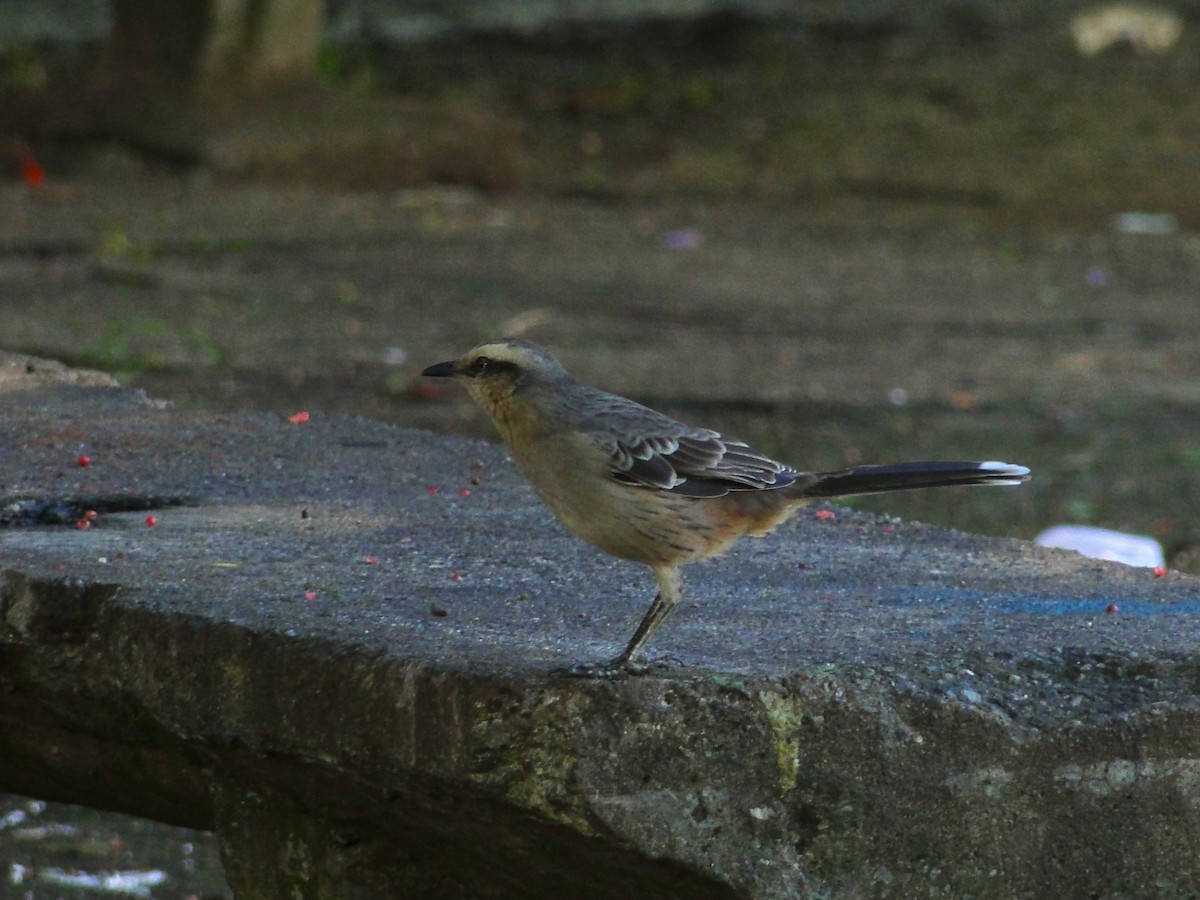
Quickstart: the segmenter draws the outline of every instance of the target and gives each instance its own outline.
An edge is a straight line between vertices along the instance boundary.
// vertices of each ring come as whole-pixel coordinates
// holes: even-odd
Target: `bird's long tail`
[[[796,491],[797,495],[813,499],[896,491],[939,486],[970,485],[1016,485],[1027,481],[1030,476],[1028,468],[996,461],[920,461],[886,465],[865,465],[835,472],[817,473],[813,481]]]

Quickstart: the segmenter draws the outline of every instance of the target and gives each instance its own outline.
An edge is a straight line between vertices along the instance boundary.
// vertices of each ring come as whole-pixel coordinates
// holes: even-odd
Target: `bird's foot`
[[[551,674],[558,677],[598,679],[613,680],[633,674],[641,674],[641,668],[639,664],[629,664],[619,659],[596,663],[577,663],[570,666],[554,669]]]
[[[571,666],[554,670],[552,674],[563,677],[605,679],[612,680],[629,676],[642,676],[658,669],[665,669],[668,665],[667,661],[655,661],[631,660],[622,655],[608,661],[599,663],[577,663]]]

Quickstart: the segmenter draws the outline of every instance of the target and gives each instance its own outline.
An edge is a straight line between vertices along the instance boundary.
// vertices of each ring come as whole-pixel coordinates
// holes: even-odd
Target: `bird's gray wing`
[[[744,443],[728,439],[713,430],[690,429],[687,433],[669,438],[661,436],[616,442],[611,457],[610,472],[615,479],[626,483],[665,490],[685,496],[702,497],[722,496],[732,491],[775,489],[792,484],[796,479],[796,471],[757,452]]]
[[[736,491],[781,488],[793,483],[799,473],[790,467],[764,456],[744,443],[727,438],[715,431],[687,426],[666,416],[622,398],[613,398],[621,403],[604,404],[603,413],[594,420],[602,424],[598,436],[609,455],[608,473],[618,482],[673,492],[684,496],[713,497]]]
[[[560,421],[582,423],[607,456],[607,470],[611,478],[625,484],[663,490],[684,496],[717,497],[736,491],[774,489],[791,485],[801,473],[713,430],[691,427],[629,399],[577,383],[571,393],[559,392],[553,398]]]

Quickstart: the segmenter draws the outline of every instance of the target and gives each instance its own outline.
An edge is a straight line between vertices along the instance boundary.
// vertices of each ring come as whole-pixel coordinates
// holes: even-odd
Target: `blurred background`
[[[420,381],[419,369],[503,333],[547,344],[580,377],[698,423],[728,430],[805,469],[929,457],[999,458],[1031,466],[1036,480],[1016,492],[930,492],[860,501],[855,505],[964,529],[1029,538],[1053,524],[1094,525],[1155,538],[1169,566],[1200,574],[1200,2],[1091,4],[1064,0],[830,0],[456,0],[3,0],[0,4],[0,347],[107,371],[154,396],[199,409],[353,414],[487,438],[490,426],[455,390]],[[21,798],[0,801],[0,896],[226,896],[211,837]]]

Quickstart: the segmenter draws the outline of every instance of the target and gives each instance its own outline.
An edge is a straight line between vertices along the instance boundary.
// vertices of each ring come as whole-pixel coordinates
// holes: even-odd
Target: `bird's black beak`
[[[451,360],[432,365],[424,369],[421,373],[422,376],[441,377],[451,377],[457,374],[455,361]]]

